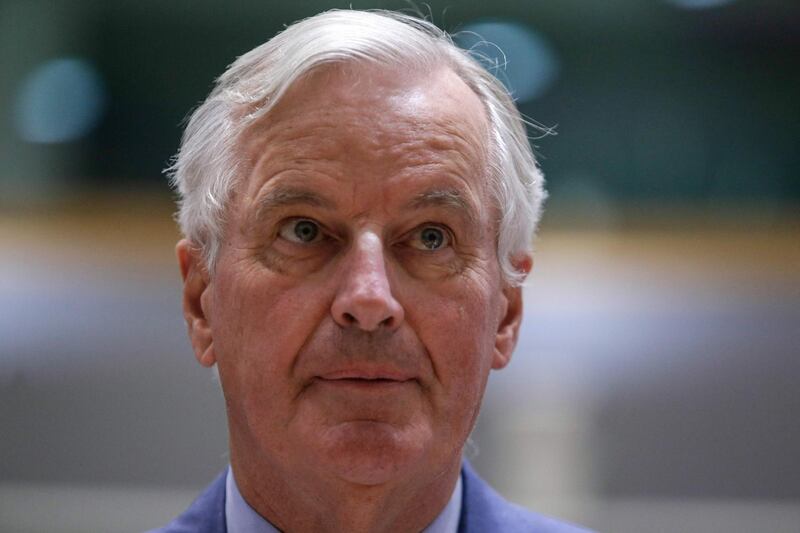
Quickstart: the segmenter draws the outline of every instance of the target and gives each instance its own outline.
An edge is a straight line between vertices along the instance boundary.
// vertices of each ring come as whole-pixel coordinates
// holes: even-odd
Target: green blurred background
[[[511,368],[494,376],[468,453],[479,470],[507,496],[532,508],[608,531],[797,531],[800,520],[800,356],[800,3],[788,0],[449,1],[418,4],[417,9],[491,60],[487,64],[511,89],[524,113],[556,134],[530,130],[550,190],[534,271],[526,290],[526,321]],[[156,526],[175,514],[227,463],[224,409],[215,379],[195,363],[183,331],[179,277],[171,252],[178,233],[172,221],[173,197],[161,172],[178,146],[182,121],[231,61],[296,20],[333,7],[410,9],[408,2],[242,1],[2,1],[0,5],[0,476],[0,531],[134,531]]]

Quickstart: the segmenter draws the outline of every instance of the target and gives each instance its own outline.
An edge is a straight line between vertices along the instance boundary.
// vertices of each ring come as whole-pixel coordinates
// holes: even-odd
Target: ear
[[[521,286],[512,286],[506,285],[503,291],[503,299],[504,311],[498,326],[498,330],[496,334],[492,365],[492,369],[498,370],[503,368],[509,363],[517,341],[523,313],[522,290]],[[527,275],[531,269],[533,264],[531,256],[524,256],[511,261],[516,270]]]
[[[496,334],[493,358],[492,361],[492,369],[497,370],[502,369],[509,363],[518,338],[519,329],[521,324],[522,314],[522,292],[521,287],[506,287],[503,292],[505,312],[498,326],[498,330]]]
[[[213,348],[213,341],[211,331],[207,317],[208,297],[205,291],[209,288],[210,279],[199,249],[186,239],[181,239],[176,246],[176,253],[184,285],[183,290],[183,310],[188,329],[188,334],[196,357],[200,364],[208,368],[215,364],[216,360]]]

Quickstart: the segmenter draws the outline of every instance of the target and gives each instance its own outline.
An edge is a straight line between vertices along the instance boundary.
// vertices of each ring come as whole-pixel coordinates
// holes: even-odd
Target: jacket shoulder
[[[520,506],[507,501],[478,476],[469,463],[465,461],[462,469],[463,491],[463,499],[462,510],[458,533],[477,533],[489,531],[548,533],[591,533],[591,531],[574,525],[531,512]]]
[[[225,514],[225,508],[226,470],[220,474],[190,506],[186,511],[164,527],[152,530],[146,533],[227,533]]]

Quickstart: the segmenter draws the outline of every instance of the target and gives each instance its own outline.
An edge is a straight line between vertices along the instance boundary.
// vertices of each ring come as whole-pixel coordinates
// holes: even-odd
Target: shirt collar
[[[225,514],[228,533],[280,533],[279,530],[258,514],[244,499],[239,491],[231,467],[227,471],[226,483]],[[422,533],[457,533],[462,504],[462,482],[460,474],[449,501],[443,510],[430,525],[424,529]]]

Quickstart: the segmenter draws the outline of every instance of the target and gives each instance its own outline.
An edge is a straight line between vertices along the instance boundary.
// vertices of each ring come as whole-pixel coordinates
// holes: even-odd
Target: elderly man
[[[504,88],[435,26],[421,20],[385,12],[331,11],[296,23],[266,43],[242,56],[222,75],[209,97],[192,115],[171,173],[181,196],[179,220],[186,237],[176,247],[184,284],[183,307],[193,350],[202,366],[218,366],[229,422],[230,468],[180,517],[161,531],[254,532],[280,531],[415,532],[578,531],[573,527],[535,515],[503,500],[462,460],[462,448],[476,420],[489,372],[507,366],[517,338],[522,312],[520,283],[531,268],[531,242],[543,196],[542,179],[529,146],[522,120]]]

